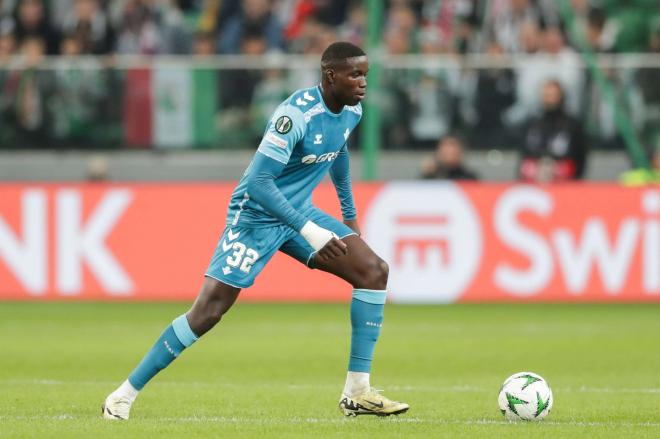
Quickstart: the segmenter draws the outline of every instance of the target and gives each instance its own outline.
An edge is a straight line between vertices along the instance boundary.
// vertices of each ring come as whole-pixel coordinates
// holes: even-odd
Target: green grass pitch
[[[170,320],[187,309],[187,304],[71,303],[0,303],[0,438],[117,438],[140,437],[207,438],[211,437],[300,438],[503,438],[613,438],[660,437],[660,305],[506,305],[388,306],[372,373],[372,384],[390,397],[411,403],[408,414],[387,418],[343,418],[336,406],[345,376],[350,333],[347,304],[238,304],[214,330],[186,352],[145,389],[134,405],[129,422],[108,422],[101,419],[100,408],[103,400],[126,376]],[[525,370],[537,372],[548,380],[556,396],[553,410],[545,421],[538,423],[510,423],[503,421],[495,402],[501,381],[512,373]]]

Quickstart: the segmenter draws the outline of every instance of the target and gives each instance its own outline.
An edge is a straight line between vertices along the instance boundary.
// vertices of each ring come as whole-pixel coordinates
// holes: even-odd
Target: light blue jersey
[[[362,109],[360,104],[352,107],[347,106],[339,113],[332,113],[326,106],[321,95],[319,86],[311,88],[298,90],[278,107],[268,125],[256,154],[262,154],[284,165],[283,171],[274,180],[276,186],[292,207],[303,215],[312,209],[311,197],[313,191],[322,180],[335,161],[343,155],[348,155],[346,144],[348,138],[361,119]],[[251,199],[247,189],[254,162],[254,158],[233,192],[229,206],[226,225],[252,228],[265,227],[282,224],[281,220],[270,214],[263,206]],[[345,207],[342,199],[342,210],[346,219]]]

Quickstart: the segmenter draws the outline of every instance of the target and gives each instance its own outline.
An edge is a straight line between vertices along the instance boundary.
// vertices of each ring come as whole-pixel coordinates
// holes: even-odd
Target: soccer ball
[[[507,420],[512,421],[516,420],[537,421],[546,417],[552,408],[553,404],[553,397],[551,389],[545,379],[535,373],[529,372],[521,372],[512,375],[506,379],[502,385],[498,398],[499,407],[501,412]]]

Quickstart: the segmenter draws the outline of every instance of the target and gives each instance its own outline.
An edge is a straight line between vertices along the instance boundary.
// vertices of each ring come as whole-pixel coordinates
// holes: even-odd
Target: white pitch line
[[[338,388],[339,384],[317,384],[305,383],[297,384],[249,382],[239,384],[226,382],[174,381],[158,381],[157,386],[188,387],[199,387],[246,388],[258,387],[263,388],[298,390],[332,390]],[[428,386],[395,385],[386,386],[386,390],[443,393],[468,393],[493,392],[491,388],[467,385],[441,386]],[[552,387],[556,393],[609,393],[644,394],[660,394],[660,388],[656,387],[642,388],[635,388],[595,387],[582,386],[578,387]],[[0,382],[12,385],[22,385],[26,384],[52,386],[67,385],[110,386],[117,385],[118,381],[94,381],[90,380],[72,381],[67,381],[48,379],[11,379],[7,380],[0,380]],[[497,389],[497,385],[492,388]]]
[[[575,421],[541,421],[537,423],[515,422],[489,419],[459,420],[424,419],[407,417],[395,417],[382,420],[385,422],[398,424],[441,425],[539,425],[585,427],[633,427],[660,428],[660,423],[654,422],[597,422]],[[360,422],[359,420],[346,418],[299,418],[299,417],[276,419],[206,416],[196,416],[192,417],[164,417],[144,418],[134,422],[207,423],[266,425],[289,425],[293,424],[304,425],[312,424],[317,425],[344,425],[351,422]],[[90,420],[89,416],[79,416],[67,414],[57,415],[12,416],[6,415],[0,416],[0,420],[7,421],[53,421]]]

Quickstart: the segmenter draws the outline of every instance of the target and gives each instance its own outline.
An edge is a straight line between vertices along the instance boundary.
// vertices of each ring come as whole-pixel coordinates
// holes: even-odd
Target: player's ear
[[[325,70],[326,81],[327,80],[329,84],[334,84],[335,78],[335,73],[334,69],[329,68]]]

